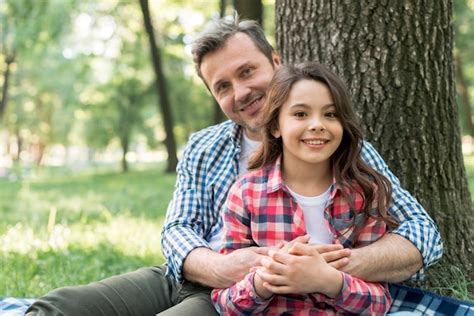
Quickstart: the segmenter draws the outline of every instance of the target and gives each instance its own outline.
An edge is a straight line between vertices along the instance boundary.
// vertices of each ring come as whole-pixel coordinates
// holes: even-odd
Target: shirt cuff
[[[179,282],[183,282],[182,268],[185,260],[191,251],[197,248],[209,248],[209,244],[201,237],[199,236],[190,228],[182,226],[177,226],[170,228],[162,235],[163,241],[163,251],[166,258],[168,267],[167,272],[167,276],[171,276]]]

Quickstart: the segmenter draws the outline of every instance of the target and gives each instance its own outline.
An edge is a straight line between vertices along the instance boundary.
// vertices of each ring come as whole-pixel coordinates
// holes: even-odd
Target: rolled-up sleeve
[[[206,192],[202,187],[201,183],[203,180],[198,177],[192,159],[197,159],[193,153],[192,145],[186,148],[180,161],[177,167],[177,177],[174,195],[168,207],[167,214],[162,234],[162,246],[163,252],[167,260],[168,270],[168,274],[180,282],[183,280],[182,271],[182,267],[185,259],[192,250],[199,247],[209,247],[207,241],[203,239],[204,232],[207,228],[209,217],[204,218],[208,212],[204,202]],[[192,138],[189,143],[193,144]]]

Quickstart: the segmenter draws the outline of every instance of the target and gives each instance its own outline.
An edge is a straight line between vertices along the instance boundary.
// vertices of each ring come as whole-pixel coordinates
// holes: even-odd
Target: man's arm
[[[227,255],[221,254],[207,248],[197,248],[190,252],[184,262],[183,271],[184,278],[189,281],[196,282],[214,288],[226,288],[230,287],[236,282],[242,280],[252,267],[260,265],[261,260],[268,252],[268,248],[260,247],[249,247],[251,248],[238,249]]]
[[[164,255],[167,261],[167,274],[180,282],[183,281],[182,269],[184,260],[192,250],[202,248],[200,247],[209,248],[208,242],[204,239],[205,233],[211,231],[213,226],[216,225],[215,216],[212,216],[213,206],[211,203],[212,199],[207,195],[207,191],[201,187],[205,176],[201,170],[205,168],[200,161],[204,159],[204,155],[206,143],[205,139],[213,135],[200,132],[199,133],[191,135],[182,157],[178,163],[175,190],[167,211],[166,217],[162,232],[161,244]]]
[[[390,282],[394,283],[404,281],[421,269],[423,264],[422,257],[418,249],[408,240],[396,234],[388,233],[374,243],[364,247],[352,249],[349,259],[349,263],[345,266],[341,268],[342,271],[366,281],[373,282]]]
[[[375,281],[401,281],[409,277],[414,272],[418,271],[412,278],[417,279],[424,278],[424,268],[429,266],[441,258],[443,251],[443,247],[440,235],[434,222],[414,197],[400,186],[400,182],[390,170],[379,154],[368,142],[364,142],[362,149],[362,158],[373,168],[388,178],[392,184],[392,202],[388,212],[400,222],[399,226],[391,232],[376,242],[362,249],[353,249],[349,265],[347,269],[363,279]]]

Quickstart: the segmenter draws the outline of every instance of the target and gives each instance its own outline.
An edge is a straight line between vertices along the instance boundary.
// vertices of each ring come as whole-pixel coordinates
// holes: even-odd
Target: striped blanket
[[[442,296],[429,292],[396,284],[391,284],[390,289],[394,301],[389,314],[399,312],[406,312],[410,315],[452,315],[457,316],[466,315],[474,315],[474,302],[466,302]],[[35,300],[31,299],[15,298],[8,297],[0,300],[0,316],[16,316],[23,315],[27,308]]]

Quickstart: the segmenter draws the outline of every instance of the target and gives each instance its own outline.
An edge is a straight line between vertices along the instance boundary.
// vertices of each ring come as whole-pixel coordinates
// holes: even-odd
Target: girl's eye
[[[327,115],[326,116],[330,118],[337,118],[337,113],[335,112],[329,112],[325,114]]]
[[[293,116],[300,118],[302,118],[306,116],[306,113],[304,112],[297,112],[293,114],[295,115]]]

